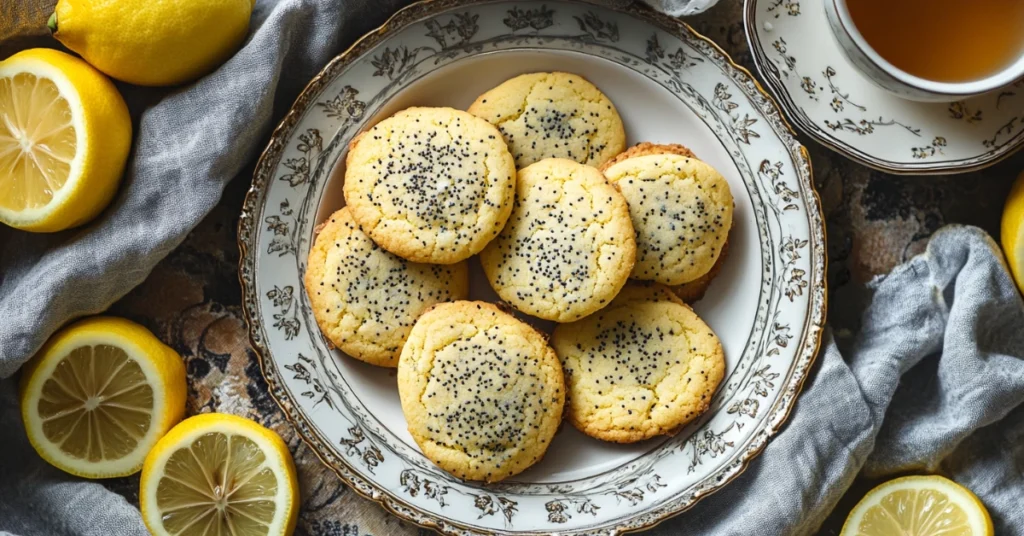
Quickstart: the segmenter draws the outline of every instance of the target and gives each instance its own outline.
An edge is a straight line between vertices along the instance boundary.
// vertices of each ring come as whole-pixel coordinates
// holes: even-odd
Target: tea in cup
[[[1024,76],[1024,0],[823,0],[830,26],[844,53],[868,78],[881,87],[901,97],[922,101],[951,101],[981,94],[1007,85]]]

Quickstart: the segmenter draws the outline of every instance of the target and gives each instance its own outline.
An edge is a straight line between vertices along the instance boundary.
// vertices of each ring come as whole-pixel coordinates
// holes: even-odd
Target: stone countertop
[[[141,322],[181,354],[186,363],[189,385],[187,414],[218,410],[250,417],[273,429],[284,438],[293,452],[301,483],[302,507],[296,535],[343,536],[433,534],[401,521],[347,488],[300,440],[270,396],[249,344],[240,304],[241,292],[237,276],[238,258],[236,227],[240,206],[251,177],[251,169],[233,181],[215,210],[189,235],[188,239],[155,268],[148,280],[111,308],[110,312]],[[855,330],[862,306],[863,284],[922,251],[931,233],[948,222],[977,225],[998,238],[1001,207],[1013,180],[1024,168],[1024,151],[987,170],[958,176],[897,177],[863,167],[801,136],[809,150],[826,219],[828,246],[829,321],[836,331]],[[716,8],[687,22],[724,48],[736,62],[755,72],[742,27],[742,1],[723,0]],[[847,513],[873,482],[858,482],[819,533],[837,534]],[[107,481],[107,486],[138,504],[138,475]],[[667,534],[668,521],[653,532]]]

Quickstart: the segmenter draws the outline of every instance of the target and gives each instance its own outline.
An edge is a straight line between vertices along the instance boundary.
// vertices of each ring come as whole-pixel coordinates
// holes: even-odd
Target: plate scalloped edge
[[[244,316],[248,325],[250,341],[272,397],[282,409],[285,417],[319,459],[360,495],[375,501],[400,518],[448,534],[492,534],[432,514],[402,499],[392,490],[380,488],[360,475],[342,456],[334,460],[316,432],[303,420],[271,361],[260,323],[257,291],[255,287],[256,253],[249,245],[256,236],[260,209],[289,135],[320,92],[351,62],[401,28],[441,12],[475,3],[468,0],[421,0],[402,9],[377,29],[368,33],[331,61],[305,88],[272,134],[270,143],[259,159],[251,188],[247,193],[238,225],[239,270]],[[766,418],[764,426],[730,464],[719,469],[712,482],[686,497],[680,497],[613,526],[598,527],[600,534],[617,534],[649,528],[691,507],[701,498],[719,489],[738,476],[763,449],[770,438],[780,431],[794,406],[819,350],[825,317],[827,294],[824,278],[826,271],[825,229],[818,194],[814,188],[809,157],[774,101],[746,69],[734,63],[723,50],[681,21],[646,8],[634,6],[617,9],[603,8],[643,20],[672,35],[705,43],[708,50],[728,70],[726,74],[744,91],[744,95],[760,112],[786,146],[796,166],[800,190],[805,194],[812,242],[811,247],[808,313],[796,357],[795,369]]]

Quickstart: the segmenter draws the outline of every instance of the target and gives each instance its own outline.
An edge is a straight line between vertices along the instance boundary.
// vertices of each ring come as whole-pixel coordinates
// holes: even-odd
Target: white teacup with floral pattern
[[[940,82],[919,77],[902,70],[880,56],[867,42],[854,23],[847,6],[849,0],[822,0],[831,30],[845,56],[874,84],[900,97],[915,101],[930,102],[952,102],[983,94],[1008,85],[1024,76],[1024,53],[1015,61],[1002,70],[982,79],[964,82]],[[965,10],[969,8],[969,2],[964,3]]]

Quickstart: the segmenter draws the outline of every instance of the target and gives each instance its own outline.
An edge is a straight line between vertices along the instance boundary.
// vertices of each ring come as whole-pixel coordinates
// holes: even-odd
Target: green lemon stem
[[[55,11],[48,19],[47,23],[47,27],[48,27],[51,33],[56,33],[57,29],[57,15]]]

